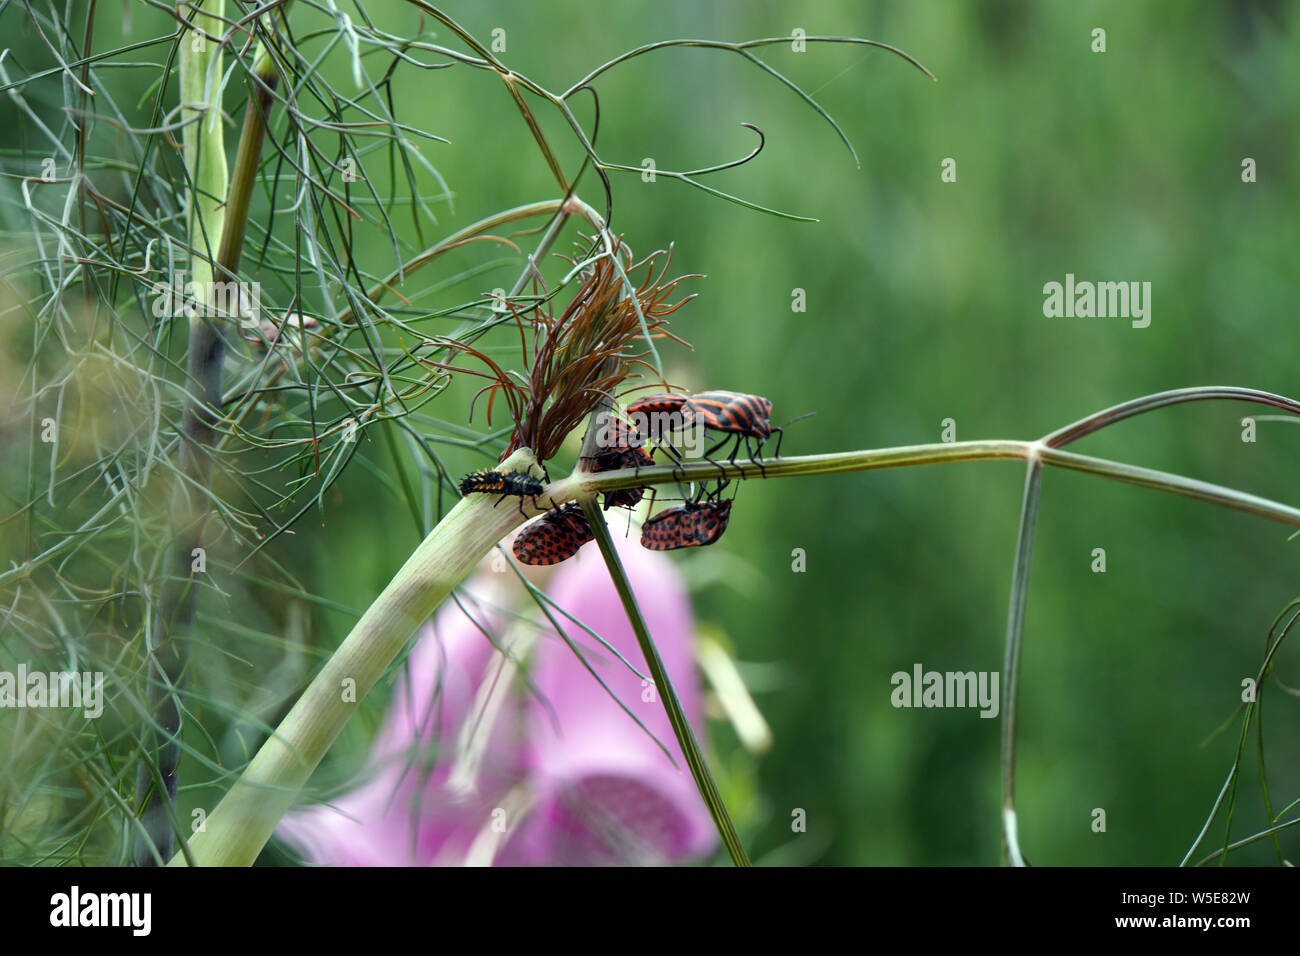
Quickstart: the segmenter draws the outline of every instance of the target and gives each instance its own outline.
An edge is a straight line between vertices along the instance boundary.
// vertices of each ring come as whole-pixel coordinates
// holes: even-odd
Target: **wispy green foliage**
[[[527,444],[563,460],[579,437],[583,418],[623,379],[606,362],[641,363],[660,380],[677,357],[660,355],[654,341],[670,284],[646,286],[624,250],[641,242],[620,202],[645,170],[600,143],[601,92],[627,63],[647,70],[670,55],[718,53],[831,127],[820,132],[860,158],[822,100],[773,64],[786,36],[739,42],[683,38],[646,43],[596,65],[554,62],[567,87],[542,85],[474,32],[425,2],[350,7],[307,0],[270,6],[227,3],[2,7],[0,110],[0,548],[0,667],[103,673],[103,715],[70,708],[0,712],[0,864],[121,863],[157,842],[140,821],[141,789],[167,786],[150,742],[172,737],[159,702],[179,702],[181,798],[158,804],[185,860],[252,862],[283,811],[339,734],[365,739],[376,711],[337,707],[330,681],[361,661],[368,688],[390,678],[414,623],[386,583],[416,546],[422,612],[523,516],[493,515],[467,527],[440,525],[457,500],[455,476]],[[1003,772],[1010,807],[1019,654],[1026,623],[1031,546],[1045,465],[1159,489],[1294,525],[1300,511],[1230,488],[1060,448],[1120,417],[1194,398],[1245,398],[1244,388],[1160,394],[1111,409],[1038,440],[919,445],[790,459],[767,466],[773,479],[982,459],[1030,462],[1007,632]],[[790,194],[770,198],[716,187],[780,141],[736,115],[758,142],[738,159],[654,172],[679,193],[804,222],[825,206],[814,175],[787,176]],[[1245,706],[1240,748],[1215,810],[1231,818],[1248,731],[1256,729],[1269,825],[1235,841],[1229,825],[1209,863],[1260,840],[1286,832],[1297,803],[1273,797],[1265,776],[1259,703]],[[778,356],[798,376],[847,379],[849,415],[867,401],[861,367],[798,361],[801,348],[834,349],[833,340],[807,328],[788,333]],[[572,475],[551,488],[563,500],[610,488],[701,480],[719,472],[699,463],[639,474]],[[510,421],[465,420],[479,377],[456,372],[466,355],[484,359],[496,385],[516,397]],[[721,345],[745,355],[754,335],[749,309],[724,301],[725,332],[701,323],[712,348],[692,358],[703,368],[721,368]],[[505,94],[456,142],[436,109],[486,81]],[[697,745],[680,741],[734,859],[746,852]],[[386,547],[381,568],[358,563],[335,532],[356,520]],[[160,630],[185,643],[176,674],[150,667],[150,636]],[[375,525],[357,495],[399,501],[405,526]],[[256,289],[255,310],[240,316],[241,297],[214,304],[208,278]],[[519,175],[506,183],[487,174],[510,132],[530,147],[508,156]],[[872,40],[812,35],[805,44],[888,51],[925,70],[905,53]],[[568,402],[527,404],[571,372],[581,381]],[[448,182],[439,167],[452,154],[482,166],[474,177]],[[545,336],[578,308],[586,324],[575,343]],[[348,771],[343,759],[316,780],[324,793]],[[571,241],[583,252],[579,265],[551,255]],[[1262,682],[1294,615],[1269,644]],[[816,269],[834,272],[842,263],[813,251]],[[275,728],[289,744],[261,749]],[[1250,397],[1295,412],[1290,399]],[[750,478],[742,463],[721,474]]]
[[[213,0],[175,8],[157,2],[122,14],[104,9],[4,8],[0,22],[23,39],[0,57],[6,147],[0,217],[4,245],[0,334],[4,336],[3,469],[4,624],[0,664],[102,672],[107,678],[105,715],[93,720],[56,711],[23,713],[2,757],[9,787],[0,806],[0,860],[7,862],[122,862],[131,842],[161,861],[137,818],[143,791],[166,787],[179,756],[182,791],[224,786],[244,765],[309,672],[310,622],[337,606],[312,583],[312,559],[285,534],[309,517],[328,518],[332,490],[349,468],[360,465],[409,503],[417,527],[432,527],[455,498],[445,452],[499,451],[503,434],[464,427],[462,403],[429,414],[452,380],[445,361],[463,348],[494,348],[504,314],[533,323],[557,296],[572,296],[593,343],[605,318],[623,316],[617,355],[597,352],[581,392],[594,402],[614,386],[601,367],[656,329],[671,285],[637,288],[606,225],[613,209],[608,163],[596,152],[597,120],[584,127],[568,104],[618,62],[679,41],[633,50],[556,95],[520,75],[439,10],[416,3],[431,19],[404,37],[383,17],[302,0],[269,8]],[[407,118],[393,81],[407,71],[427,71],[442,96],[455,95],[450,67],[489,70],[503,80],[560,191],[553,200],[527,197],[441,239],[453,194],[424,149],[447,139]],[[553,270],[543,259],[575,215],[601,237],[584,268]],[[561,116],[583,159],[567,172],[533,111],[536,104]],[[551,452],[587,411],[555,405],[545,428]],[[534,252],[503,298],[484,294],[491,276],[518,262],[531,235]],[[587,169],[605,180],[603,217],[572,194]],[[184,839],[192,823],[168,801],[162,825]],[[595,278],[606,306],[591,310],[578,283]],[[439,21],[461,48],[430,43],[425,27]],[[716,44],[755,62],[757,44]],[[686,182],[739,164],[727,163],[678,175]],[[153,739],[180,749],[159,761]],[[574,362],[556,355],[555,374],[571,373]],[[642,339],[654,369],[660,359],[653,343]],[[814,105],[789,79],[763,67]]]

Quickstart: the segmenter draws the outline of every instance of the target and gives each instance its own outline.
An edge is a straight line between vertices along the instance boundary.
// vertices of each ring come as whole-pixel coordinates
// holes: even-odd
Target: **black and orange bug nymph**
[[[587,542],[593,540],[593,535],[581,506],[575,503],[570,503],[559,509],[549,512],[540,519],[527,527],[516,536],[512,548],[514,554],[522,563],[535,566],[546,566],[556,564],[576,554],[580,547]]]
[[[482,470],[465,476],[460,483],[460,490],[463,496],[474,493],[499,494],[498,505],[508,497],[514,496],[520,498],[520,510],[522,514],[522,498],[532,498],[534,506],[538,508],[537,497],[544,491],[545,485],[540,479],[522,472],[502,472],[494,470]]]

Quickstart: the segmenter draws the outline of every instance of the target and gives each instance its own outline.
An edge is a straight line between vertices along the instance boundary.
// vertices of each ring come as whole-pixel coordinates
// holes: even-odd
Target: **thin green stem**
[[[1022,505],[1008,616],[1002,684],[1002,714],[1001,745],[1003,840],[1004,862],[1014,866],[1024,866],[1025,862],[1020,851],[1014,794],[1015,784],[1015,746],[1018,681],[1029,576],[1042,482],[1041,457],[1033,456],[1028,462]]]
[[[1246,735],[1258,705],[1262,707],[1262,695],[1264,680],[1273,665],[1273,660],[1299,616],[1294,615],[1276,639],[1272,639],[1272,635],[1281,619],[1286,613],[1285,609],[1270,629],[1270,642],[1263,662],[1258,670],[1255,680],[1256,699],[1242,705],[1238,708],[1245,711],[1245,719],[1234,762],[1202,828],[1180,862],[1180,866],[1185,866],[1204,838],[1217,815],[1224,798],[1231,791],[1235,797],[1236,781],[1244,751]],[[1229,833],[1225,832],[1225,846],[1221,852],[1225,854],[1233,847],[1226,845]],[[1196,865],[1199,865],[1218,856],[1217,852]],[[1229,810],[1229,826],[1231,817]]]
[[[1034,453],[1046,464],[1200,500],[1300,527],[1300,509],[1229,488],[1161,471],[1045,447],[1041,443],[1010,440],[977,440],[784,458],[764,462],[763,470],[768,479],[804,475],[829,474],[970,461],[1029,460]],[[760,478],[758,463],[739,459],[736,463],[694,461],[679,465],[660,465],[639,469],[628,469],[566,477],[549,491],[560,502],[581,494],[686,481],[706,481],[714,478],[749,479]]]
[[[1275,840],[1278,833],[1300,824],[1300,818],[1296,818],[1274,826],[1270,827],[1251,836],[1237,841],[1221,849],[1217,850],[1195,863],[1194,866],[1200,867],[1214,860],[1226,855],[1226,853],[1246,846],[1266,837],[1273,836]]]
[[[256,178],[267,127],[268,113],[278,79],[274,61],[265,46],[260,46],[249,81],[250,94],[226,205],[226,228],[222,230],[217,265],[233,279],[241,259],[254,182]]]
[[[1034,455],[1029,462],[1017,547],[1008,620],[1003,680],[1003,718],[1001,742],[1003,813],[1003,862],[1015,866],[1025,865],[1019,844],[1014,794],[1015,752],[1019,674],[1031,554],[1041,488],[1041,455]],[[1040,440],[1043,445],[1056,449],[1130,417],[1186,402],[1224,399],[1242,401],[1269,406],[1300,414],[1300,403],[1283,396],[1254,389],[1226,386],[1207,386],[1171,390],[1141,397],[1102,410],[1052,432]],[[1235,796],[1235,779],[1241,756],[1240,752],[1230,775]],[[1267,802],[1267,780],[1263,785]],[[1261,730],[1261,772],[1263,763]]]
[[[696,784],[734,865],[748,868],[751,863],[732,821],[705,759],[696,736],[652,638],[612,539],[602,513],[594,497],[585,497],[581,503],[615,587],[649,668],[652,680],[662,699],[668,718]]]
[[[1140,397],[1100,411],[1050,433],[1041,440],[1044,444],[1054,448],[1059,448],[1109,425],[1137,415],[1173,405],[1196,401],[1225,399],[1242,401],[1269,406],[1300,414],[1300,402],[1277,394],[1254,389],[1229,386],[1204,386],[1171,390]]]
[[[552,199],[518,206],[495,214],[478,221],[444,238],[404,263],[387,277],[366,292],[366,299],[376,303],[385,293],[399,286],[408,274],[432,262],[448,251],[459,247],[469,240],[512,222],[543,215],[554,215],[562,210],[565,204],[565,199]],[[338,323],[343,326],[355,320],[355,310],[350,307],[339,313]]]

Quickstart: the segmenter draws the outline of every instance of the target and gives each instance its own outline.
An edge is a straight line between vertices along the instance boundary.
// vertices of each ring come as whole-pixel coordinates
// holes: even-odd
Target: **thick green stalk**
[[[320,671],[229,792],[207,818],[205,830],[191,837],[188,846],[199,865],[243,866],[253,862],[359,704],[403,649],[411,636],[500,539],[525,520],[516,498],[498,504],[495,496],[473,495],[464,497],[427,536]],[[522,448],[498,467],[503,471],[528,471],[536,465],[531,451]],[[170,864],[185,865],[184,856],[177,855]],[[525,502],[524,513],[537,513]]]
[[[218,85],[224,69],[221,47],[212,37],[220,37],[224,28],[225,0],[196,0],[195,6],[207,12],[196,12],[191,20],[194,30],[181,37],[179,63],[183,154],[191,188],[187,221],[190,247],[193,251],[190,265],[192,281],[206,285],[213,277],[212,257],[224,229],[228,176]]]
[[[201,530],[206,508],[194,497],[210,484],[211,460],[206,450],[214,443],[215,409],[220,406],[223,341],[202,307],[190,320],[187,370],[189,399],[183,416],[179,471],[188,480],[176,482],[171,495],[171,523],[177,535],[170,547],[168,574],[147,631],[150,677],[148,695],[150,722],[143,735],[144,752],[138,765],[136,794],[143,829],[135,841],[133,858],[137,866],[161,863],[171,854],[173,842],[172,814],[178,785],[177,772],[181,754],[181,714],[179,694],[189,653],[183,643],[197,604],[191,555],[202,546]],[[228,175],[218,85],[223,69],[221,47],[209,37],[222,34],[225,0],[203,0],[204,11],[192,15],[193,31],[180,38],[180,86],[183,156],[190,184],[187,230],[190,250],[190,279],[200,289],[210,289],[214,272],[211,251],[224,232]]]
[[[186,640],[193,626],[198,592],[192,569],[192,555],[204,546],[203,531],[209,509],[193,490],[209,486],[216,423],[220,416],[225,340],[233,317],[211,316],[203,308],[190,322],[188,364],[190,397],[184,412],[180,470],[187,480],[173,491],[172,518],[178,533],[171,558],[173,575],[166,583],[151,627],[149,644],[155,673],[149,687],[152,751],[142,760],[137,773],[137,798],[141,803],[142,829],[135,842],[134,861],[138,865],[161,863],[171,854],[181,741],[179,696],[189,655]],[[259,46],[250,83],[249,100],[229,187],[217,85],[221,72],[220,46],[213,40],[204,38],[197,53],[193,36],[181,39],[182,103],[204,102],[199,121],[186,127],[184,140],[193,188],[190,233],[192,279],[203,289],[212,289],[212,281],[232,282],[237,280],[253,187],[266,133],[266,120],[277,78],[274,61],[265,46]],[[218,36],[225,25],[217,18],[224,13],[224,0],[211,7],[212,16],[197,15],[195,25]],[[201,250],[209,250],[214,239],[219,242],[215,266]],[[193,99],[210,95],[212,102]]]

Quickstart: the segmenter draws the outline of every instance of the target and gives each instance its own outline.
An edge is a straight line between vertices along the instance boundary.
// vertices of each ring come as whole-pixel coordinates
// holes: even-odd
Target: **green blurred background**
[[[939,441],[942,420],[955,419],[957,438],[1033,438],[1112,403],[1176,386],[1233,384],[1297,395],[1291,343],[1296,319],[1300,6],[1290,3],[716,3],[596,4],[552,1],[457,4],[447,10],[480,39],[504,27],[507,65],[556,90],[608,59],[645,42],[676,37],[740,40],[791,32],[870,37],[908,50],[938,76],[937,84],[890,53],[850,46],[771,47],[764,55],[837,117],[862,158],[858,169],[829,126],[782,86],[732,53],[676,48],[634,60],[600,77],[600,153],[611,162],[684,170],[732,160],[753,147],[752,122],[768,136],[760,158],[707,183],[820,222],[794,223],[724,202],[669,179],[615,173],[615,227],[639,253],[675,242],[674,271],[705,273],[671,327],[695,349],[664,348],[670,379],[694,388],[730,388],[769,396],[776,421],[816,412],[787,430],[784,453],[801,454]],[[1008,463],[958,465],[744,484],[726,537],[714,548],[676,558],[692,577],[700,622],[727,635],[775,737],[766,756],[747,755],[724,721],[710,724],[714,764],[756,861],[829,864],[993,864],[999,860],[998,723],[969,710],[894,710],[890,674],[903,669],[999,671],[1024,467]],[[1243,678],[1256,673],[1271,620],[1298,591],[1296,548],[1284,527],[1212,506],[1073,473],[1047,472],[1034,555],[1022,676],[1018,776],[1022,843],[1031,862],[1050,864],[1176,864],[1197,834],[1233,761],[1238,731],[1204,742],[1235,711]],[[555,185],[501,83],[486,72],[399,70],[398,116],[452,141],[423,147],[455,196],[424,237],[443,235],[503,207],[552,197]],[[1080,443],[1074,450],[1205,479],[1291,503],[1300,432],[1287,423],[1260,422],[1257,443],[1241,441],[1244,404],[1202,403],[1143,416]],[[373,434],[364,457],[276,552],[333,602],[361,610],[380,591],[420,537],[405,503],[376,489],[389,452]],[[1151,282],[1152,324],[1140,330],[1119,319],[1045,319],[1042,286],[1065,278]],[[1300,703],[1271,691],[1266,738],[1274,808],[1300,796]],[[332,754],[320,778],[340,780],[360,765],[382,691]],[[1240,837],[1265,825],[1254,765],[1242,775],[1233,833]],[[522,260],[511,256],[497,269],[446,291],[448,305],[510,283]],[[397,0],[371,0],[370,15],[393,33],[414,32],[418,16]],[[335,647],[355,618],[318,611],[314,644]],[[570,169],[579,155],[557,118],[537,107]],[[433,414],[463,422],[468,387],[441,397]],[[363,241],[360,257],[377,273],[389,269],[385,243]],[[1232,856],[1233,863],[1277,861],[1266,841]],[[341,53],[322,67],[344,89],[351,64]],[[1281,673],[1299,685],[1295,651],[1283,650]],[[466,471],[487,461],[466,453],[447,462]],[[807,834],[790,832],[795,808],[807,811]],[[1107,573],[1092,573],[1093,548],[1106,549]],[[1243,158],[1256,160],[1258,182],[1242,183]],[[940,181],[943,159],[956,159],[957,182]],[[597,180],[586,179],[582,195],[601,209]],[[806,549],[807,571],[792,573],[792,549]],[[792,290],[806,290],[807,312],[792,312]],[[1106,810],[1106,833],[1092,832],[1093,808]],[[1106,30],[1106,53],[1091,52],[1097,27]],[[1294,860],[1300,839],[1288,831],[1282,848]],[[210,805],[210,792],[186,792],[188,803]],[[409,216],[395,225],[415,245]],[[475,260],[447,260],[447,275]],[[135,10],[136,31],[155,14]]]
[[[554,90],[628,48],[673,36],[737,40],[790,33],[864,36],[905,48],[939,77],[936,83],[882,50],[826,45],[768,55],[841,122],[863,161],[858,170],[829,127],[791,93],[732,53],[672,49],[636,60],[600,78],[602,156],[625,165],[687,170],[729,160],[753,147],[745,121],[764,129],[768,147],[756,162],[709,179],[710,185],[822,221],[793,224],[712,199],[680,183],[615,174],[615,226],[637,250],[676,243],[676,266],[708,277],[672,326],[695,350],[667,352],[674,380],[768,395],[777,421],[815,410],[787,434],[787,455],[935,441],[949,416],[960,438],[1035,437],[1091,411],[1152,391],[1198,384],[1239,384],[1295,395],[1293,336],[1297,282],[1298,8],[1285,4],[818,3],[604,5],[485,3],[452,12],[479,38],[506,29],[505,63]],[[901,669],[1000,670],[1023,467],[980,464],[746,484],[719,548],[680,559],[694,571],[721,575],[696,595],[698,616],[728,633],[741,660],[779,664],[779,677],[757,699],[774,732],[774,748],[749,771],[728,727],[715,725],[715,754],[732,779],[754,856],[837,864],[975,864],[998,860],[998,723],[965,710],[894,710],[889,675]],[[1031,582],[1023,672],[1018,796],[1025,853],[1037,863],[1176,863],[1195,837],[1230,766],[1236,735],[1201,743],[1237,706],[1241,678],[1257,670],[1268,624],[1297,590],[1295,551],[1284,528],[1219,509],[1074,473],[1047,474]],[[427,104],[409,119],[454,141],[429,154],[457,195],[453,225],[552,192],[547,171],[501,87],[490,75],[408,76],[411,101]],[[1209,404],[1172,409],[1121,425],[1078,446],[1079,451],[1200,477],[1289,502],[1300,429],[1263,422],[1255,445],[1241,442],[1242,405]],[[368,479],[353,473],[346,512],[324,529],[322,556],[352,554],[335,592],[360,608],[385,582],[401,554],[371,533],[376,519],[409,525],[396,501],[359,506]],[[1152,282],[1152,325],[1143,330],[1112,319],[1044,319],[1042,285],[1066,276]],[[1274,792],[1286,803],[1300,791],[1300,710],[1283,699],[1269,727]],[[1237,824],[1251,833],[1262,821],[1257,779],[1247,774]],[[808,811],[807,837],[790,834],[792,809]],[[1242,158],[1256,159],[1258,182],[1242,184]],[[1091,573],[1093,548],[1106,548],[1108,572]],[[940,182],[940,163],[955,158],[957,182]],[[807,572],[791,573],[795,547],[807,549]],[[1106,29],[1107,52],[1091,52],[1093,28]],[[792,289],[806,289],[807,312],[792,313]],[[1107,833],[1090,830],[1095,807],[1107,810]],[[1238,861],[1270,859],[1263,845]]]

